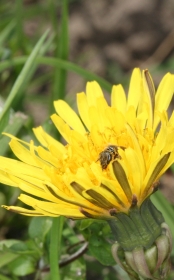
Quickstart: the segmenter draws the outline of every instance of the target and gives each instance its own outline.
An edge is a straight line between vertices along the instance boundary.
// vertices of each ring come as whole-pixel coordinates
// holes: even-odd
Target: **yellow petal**
[[[129,90],[128,94],[127,109],[129,106],[133,106],[135,109],[136,110],[138,105],[142,90],[142,80],[141,73],[139,68],[135,68],[133,71],[131,78]]]
[[[167,110],[173,96],[174,90],[174,75],[167,73],[163,78],[157,90],[155,101],[155,111],[163,112],[161,111],[166,110]],[[153,129],[155,130],[160,120],[159,116],[156,113],[155,116]]]
[[[50,153],[50,152],[46,150],[42,147],[38,147],[37,152],[38,152],[38,156],[43,160],[50,163],[52,165],[56,167],[60,166],[59,165],[58,158],[57,158]]]
[[[91,106],[95,106],[96,104],[96,100],[98,97],[102,97],[103,95],[103,93],[98,83],[94,81],[92,82],[88,82],[86,88],[86,92],[88,104],[89,108]]]
[[[144,189],[142,186],[142,194],[144,192],[146,193],[142,195],[145,196],[148,192],[150,188],[152,188],[154,183],[155,183],[159,176],[159,173],[162,171],[166,164],[170,156],[170,153],[166,154],[159,157],[158,157],[156,161],[151,164],[151,166],[148,171],[144,181]]]
[[[114,86],[113,86],[111,94],[111,106],[116,108],[116,109],[124,114],[126,111],[126,96],[123,88],[122,85],[118,84],[120,85]]]
[[[127,148],[124,153],[125,153],[125,156],[124,161],[128,169],[129,179],[131,182],[132,193],[137,195],[138,196],[139,196],[142,185],[143,180],[140,166],[140,162],[138,156],[134,150],[130,148]]]
[[[62,153],[66,152],[65,151],[65,148],[63,144],[62,144],[52,137],[47,133],[44,130],[40,125],[39,127],[35,128],[33,128],[34,133],[40,143],[47,148],[50,148],[48,147],[53,146]]]
[[[13,206],[9,206],[3,205],[1,206],[7,210],[20,214],[27,216],[43,216],[45,215],[40,212],[42,211],[33,210],[29,210],[21,207]]]
[[[15,187],[18,187],[18,184],[17,184],[12,180],[8,177],[8,173],[4,171],[0,170],[0,182],[3,184]]]
[[[81,118],[85,125],[88,129],[89,131],[91,127],[91,125],[89,117],[88,106],[87,99],[85,93],[82,92],[82,93],[77,94],[77,104],[79,113]]]
[[[57,100],[59,101],[55,101],[54,104],[56,111],[63,120],[73,129],[82,134],[82,135],[86,133],[86,131],[81,121],[77,115],[66,102],[62,100]]]
[[[19,174],[23,174],[28,175],[32,177],[37,178],[42,180],[45,179],[45,180],[49,178],[45,175],[45,174],[43,170],[37,167],[32,166],[25,163],[20,162],[20,161],[3,157],[0,157],[0,170],[1,170],[10,174],[18,175]]]
[[[12,139],[9,145],[10,145],[11,148],[14,154],[22,161],[30,165],[32,165],[38,167],[38,164],[31,154],[29,150],[22,145],[17,141],[13,139]],[[39,159],[38,160],[41,164],[41,160]]]
[[[51,117],[52,120],[54,124],[58,130],[65,140],[69,143],[71,138],[71,130],[69,126],[58,116],[55,114],[54,113]]]
[[[22,202],[32,207],[37,210],[38,210],[45,215],[52,216],[58,216],[60,215],[71,216],[73,211],[73,216],[76,217],[84,217],[82,213],[79,211],[79,207],[78,207],[74,205],[70,205],[66,203],[63,202],[59,204],[54,203],[50,202],[41,201],[30,197],[30,196],[25,195],[21,195],[19,198]]]
[[[129,135],[131,138],[133,145],[134,148],[136,152],[140,162],[140,165],[142,177],[146,176],[145,175],[146,170],[145,165],[145,163],[142,151],[140,145],[136,136],[136,135],[132,129],[128,124],[127,126],[127,130],[129,134]]]

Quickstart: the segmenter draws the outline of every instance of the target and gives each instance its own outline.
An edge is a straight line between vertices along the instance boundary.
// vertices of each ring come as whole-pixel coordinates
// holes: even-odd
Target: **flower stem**
[[[50,269],[51,279],[54,280],[60,280],[59,263],[58,265],[59,261],[61,246],[61,240],[63,225],[64,218],[63,217],[59,217],[57,218],[53,218],[53,221],[51,231],[50,250]]]

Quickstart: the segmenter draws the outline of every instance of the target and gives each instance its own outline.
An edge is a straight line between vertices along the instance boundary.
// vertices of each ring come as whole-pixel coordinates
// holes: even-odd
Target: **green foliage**
[[[106,222],[102,222],[98,221],[96,222],[92,222],[91,219],[82,221],[79,227],[87,240],[88,240],[89,244],[88,248],[89,248],[90,253],[99,261],[104,265],[108,266],[109,265],[110,266],[115,264],[115,262],[111,254],[111,246],[113,243],[113,239],[110,228]]]
[[[34,261],[27,256],[22,256],[15,259],[15,260],[10,263],[9,262],[8,268],[11,273],[17,276],[24,276],[30,274],[35,271],[35,265]]]
[[[61,269],[61,279],[64,280],[71,280],[75,279],[80,280],[85,280],[86,278],[86,267],[85,262],[83,258],[80,258],[78,259]]]
[[[37,251],[35,249],[36,246],[31,246],[31,242],[28,242],[30,243],[14,240],[5,240],[0,243],[1,250],[0,267],[4,269],[4,271],[8,270],[8,272],[12,275],[23,276],[31,273],[35,271],[35,268],[38,257],[37,255],[38,255]]]
[[[47,233],[48,233],[52,225],[52,221],[51,218],[47,217],[35,217],[33,218],[32,218],[31,222],[30,222],[28,231],[29,235],[30,238],[38,240],[43,242]]]
[[[42,36],[38,42],[30,55],[27,60],[23,68],[15,82],[4,105],[3,109],[0,116],[1,118],[2,119],[6,113],[10,108],[12,106],[13,102],[14,99],[17,98],[17,94],[19,94],[21,90],[26,82],[26,81],[31,74],[31,70],[41,47],[48,33],[48,31],[47,30],[43,36]]]
[[[104,265],[108,266],[115,265],[115,262],[112,256],[111,251],[111,244],[109,247],[109,244],[107,240],[105,238],[94,235],[89,240],[89,249],[93,256]]]
[[[162,192],[156,192],[152,197],[151,199],[154,204],[157,208],[162,214],[166,222],[170,229],[172,234],[173,240],[174,242],[174,225],[173,221],[174,213],[174,208],[161,193]],[[172,248],[172,256],[174,256],[174,248]]]

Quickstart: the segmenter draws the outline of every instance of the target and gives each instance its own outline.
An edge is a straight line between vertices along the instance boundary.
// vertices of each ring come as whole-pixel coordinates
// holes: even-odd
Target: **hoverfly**
[[[101,166],[103,170],[106,169],[110,162],[115,159],[121,159],[121,156],[119,155],[118,150],[120,148],[123,150],[125,150],[125,147],[121,146],[112,145],[108,145],[99,155],[99,157],[97,161],[100,161]]]

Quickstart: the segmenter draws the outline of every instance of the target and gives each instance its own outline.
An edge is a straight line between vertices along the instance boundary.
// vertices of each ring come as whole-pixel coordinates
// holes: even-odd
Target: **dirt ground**
[[[134,67],[147,68],[153,69],[155,67],[159,67],[169,58],[173,57],[174,51],[174,1],[170,0],[166,1],[162,0],[102,0],[69,0],[69,35],[70,39],[69,43],[70,51],[69,60],[75,63],[102,76],[111,82],[119,82],[120,75],[131,71]],[[38,28],[39,19],[30,21],[26,21],[25,30],[28,35],[35,34]],[[68,89],[78,89],[81,84],[81,79],[71,74],[68,83]],[[24,0],[25,5],[32,5],[36,2],[42,4],[45,2],[41,0]],[[62,12],[57,8],[57,17],[58,23]],[[45,17],[44,23],[42,20],[42,25],[49,24]],[[155,76],[157,83],[161,77]]]
[[[70,42],[70,59],[74,61],[82,55],[83,65],[101,75],[107,77],[108,75],[107,70],[109,65],[115,64],[124,71],[129,71],[136,66],[148,68],[154,64],[160,64],[165,61],[168,57],[173,55],[174,39],[174,2],[171,0],[166,1],[158,0],[123,0],[101,0],[95,1],[84,0],[80,1],[75,1],[70,8],[70,20],[69,24]]]

